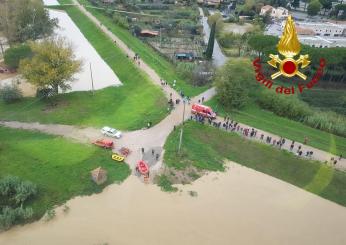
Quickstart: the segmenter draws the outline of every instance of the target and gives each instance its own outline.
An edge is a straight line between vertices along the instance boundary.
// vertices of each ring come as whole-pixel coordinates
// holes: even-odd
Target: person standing
[[[304,144],[306,145],[308,142],[308,137],[306,135],[304,138]]]

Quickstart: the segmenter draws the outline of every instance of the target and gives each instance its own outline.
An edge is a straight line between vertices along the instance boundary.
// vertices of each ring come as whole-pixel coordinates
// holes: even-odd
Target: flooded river
[[[180,186],[181,192],[170,194],[161,191],[158,187],[141,183],[136,177],[131,176],[122,185],[111,185],[100,194],[84,197],[78,197],[68,202],[70,210],[67,214],[59,212],[56,218],[48,223],[38,222],[22,227],[18,227],[0,235],[0,244],[13,245],[70,245],[83,245],[104,244],[113,245],[126,244],[175,245],[180,244],[193,245],[214,244],[221,245],[237,244],[290,245],[294,244],[315,245],[346,244],[346,234],[344,230],[346,223],[346,209],[343,207],[302,190],[274,178],[236,164],[231,164],[229,170],[225,173],[212,173],[199,179],[192,185]],[[197,191],[198,197],[192,197],[187,191]]]

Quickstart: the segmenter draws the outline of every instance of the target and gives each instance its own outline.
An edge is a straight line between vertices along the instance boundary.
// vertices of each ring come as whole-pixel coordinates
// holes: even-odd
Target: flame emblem
[[[279,68],[279,71],[271,75],[272,79],[274,79],[281,75],[288,77],[292,77],[296,75],[300,77],[306,81],[307,76],[302,73],[298,70],[300,64],[302,69],[310,64],[309,55],[300,55],[296,61],[293,57],[300,53],[301,47],[297,35],[294,22],[291,16],[288,16],[284,29],[283,35],[282,35],[277,47],[280,54],[285,57],[282,61],[278,55],[269,54],[270,59],[267,63],[275,68]]]

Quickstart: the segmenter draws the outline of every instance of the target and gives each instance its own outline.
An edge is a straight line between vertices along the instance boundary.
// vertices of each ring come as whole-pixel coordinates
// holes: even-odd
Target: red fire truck
[[[207,118],[215,119],[216,117],[216,113],[208,106],[203,105],[199,104],[193,104],[192,107],[192,111],[191,109],[192,114],[196,114]]]

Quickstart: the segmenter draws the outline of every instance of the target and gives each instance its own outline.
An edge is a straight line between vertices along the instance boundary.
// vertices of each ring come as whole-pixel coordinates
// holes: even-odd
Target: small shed
[[[140,36],[145,37],[155,37],[159,35],[159,32],[158,31],[154,31],[143,29],[145,30],[141,30],[140,35]]]
[[[184,61],[193,61],[194,57],[194,54],[191,52],[177,52],[176,54],[175,52],[175,57],[177,60]]]
[[[91,171],[91,177],[94,182],[99,185],[102,184],[107,181],[107,171],[100,167],[97,168]]]

